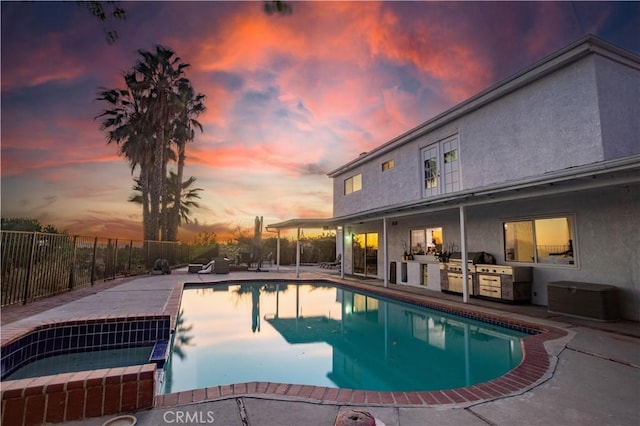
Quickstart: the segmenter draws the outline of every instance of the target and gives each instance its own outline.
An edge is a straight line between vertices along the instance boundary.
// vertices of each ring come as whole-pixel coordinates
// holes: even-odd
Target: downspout
[[[469,274],[468,269],[468,255],[467,251],[466,230],[465,207],[464,205],[459,206],[460,224],[461,247],[462,265],[462,271],[463,303],[468,303],[468,278]]]
[[[386,215],[383,219],[383,263],[384,261],[383,270],[384,275],[383,282],[384,288],[387,288],[389,283],[388,259],[388,251],[387,228],[387,220]]]

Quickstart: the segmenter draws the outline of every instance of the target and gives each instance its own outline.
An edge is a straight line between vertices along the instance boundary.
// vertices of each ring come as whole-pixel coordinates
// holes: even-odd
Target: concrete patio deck
[[[544,343],[550,361],[547,372],[534,385],[510,394],[469,403],[405,404],[361,402],[355,397],[346,403],[339,402],[339,398],[323,398],[316,400],[293,397],[285,393],[244,392],[239,396],[222,392],[214,398],[193,398],[186,402],[179,395],[174,398],[157,397],[156,408],[135,413],[139,425],[188,424],[246,425],[257,426],[280,425],[333,425],[339,411],[351,408],[368,411],[388,426],[455,425],[634,425],[640,424],[640,323],[626,321],[603,323],[551,314],[543,307],[527,305],[509,305],[473,299],[470,304],[461,304],[461,297],[393,284],[390,291],[402,290],[403,294],[418,298],[427,298],[450,305],[498,316],[565,330],[566,336]],[[29,305],[8,307],[2,310],[2,340],[40,324],[67,320],[175,312],[179,305],[180,291],[184,283],[254,279],[295,279],[294,269],[281,267],[279,272],[234,272],[228,275],[204,275],[175,271],[172,275],[135,277],[113,281],[42,300]],[[341,282],[335,271],[303,266],[300,279],[331,279]],[[381,288],[381,283],[375,280],[361,281],[347,278],[347,284],[363,287]],[[114,415],[67,423],[71,425],[101,425]]]

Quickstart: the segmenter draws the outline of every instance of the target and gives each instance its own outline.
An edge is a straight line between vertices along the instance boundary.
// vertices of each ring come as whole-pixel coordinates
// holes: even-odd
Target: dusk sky
[[[200,209],[192,211],[195,223],[182,228],[179,236],[187,241],[198,231],[214,232],[223,238],[236,227],[252,228],[255,215],[263,216],[265,224],[296,218],[332,216],[332,184],[326,173],[474,95],[589,33],[633,52],[640,53],[640,2],[381,2],[292,2],[292,15],[267,15],[261,2],[122,2],[127,20],[102,24],[75,2],[1,2],[1,217],[29,217],[78,235],[142,239],[141,207],[126,201],[133,192],[131,169],[114,144],[108,145],[96,117],[105,106],[94,99],[99,88],[124,87],[122,73],[131,69],[138,58],[137,49],[154,50],[157,44],[171,48],[191,67],[186,73],[196,91],[206,95],[207,112],[198,118],[205,130],[188,146],[185,176],[197,177],[196,186],[203,189]],[[120,36],[114,44],[106,43],[103,28],[115,28]]]

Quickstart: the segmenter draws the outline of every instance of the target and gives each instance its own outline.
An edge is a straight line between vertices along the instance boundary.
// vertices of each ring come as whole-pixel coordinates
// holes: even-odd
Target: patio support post
[[[299,278],[300,264],[300,228],[297,228],[296,250],[296,278]]]
[[[468,303],[468,299],[469,295],[468,290],[468,279],[469,275],[468,268],[468,255],[467,251],[466,230],[465,207],[464,205],[459,206],[460,224],[461,247],[462,267],[462,276],[463,298],[463,303]]]
[[[277,230],[276,250],[276,272],[280,271],[279,270],[280,262],[280,229]]]
[[[388,267],[389,269],[388,262],[389,258],[388,255],[388,251],[387,228],[387,218],[383,216],[383,264],[383,268],[384,280],[383,278],[384,287],[387,288],[389,283],[389,274]]]

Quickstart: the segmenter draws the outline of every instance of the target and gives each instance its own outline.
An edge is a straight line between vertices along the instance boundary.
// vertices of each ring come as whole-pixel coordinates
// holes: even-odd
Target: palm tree
[[[166,175],[168,158],[166,154],[168,144],[171,119],[176,115],[179,103],[177,95],[177,88],[183,78],[184,70],[190,66],[182,62],[171,49],[156,45],[155,53],[142,50],[137,51],[143,58],[138,60],[134,68],[136,75],[140,77],[137,83],[145,93],[143,100],[149,124],[155,129],[153,144],[153,172],[150,177],[150,220],[153,227],[154,235],[160,235],[160,230],[163,230],[162,240],[166,240],[168,195],[164,179]]]
[[[184,79],[179,86],[178,91],[179,113],[174,122],[173,137],[173,141],[177,149],[177,174],[175,180],[178,182],[173,185],[174,191],[173,195],[174,205],[178,205],[182,206],[181,199],[183,191],[182,183],[184,167],[186,156],[186,144],[194,139],[196,129],[203,131],[202,125],[195,118],[205,111],[205,107],[203,101],[206,96],[200,93],[196,95],[189,81]],[[180,209],[172,208],[168,232],[169,240],[173,241],[177,240],[177,230],[181,220],[181,213]]]
[[[180,184],[177,178],[177,175],[172,172],[170,173],[170,184],[168,188],[179,187],[181,196],[179,200],[175,199],[169,200],[172,202],[171,211],[178,211],[179,220],[178,225],[185,223],[190,223],[190,219],[191,209],[200,207],[199,203],[194,199],[201,199],[199,192],[204,190],[201,188],[189,188],[196,180],[196,178],[192,176],[188,179]],[[171,182],[172,178],[175,182]],[[175,209],[177,205],[179,208]]]
[[[196,128],[202,129],[196,118],[204,109],[204,95],[195,93],[189,80],[184,77],[184,71],[190,66],[181,61],[172,50],[158,45],[154,52],[139,50],[140,57],[130,72],[124,75],[126,89],[100,89],[97,99],[108,103],[110,107],[95,118],[102,118],[101,130],[107,130],[107,143],[116,142],[120,147],[120,154],[126,157],[131,164],[132,172],[139,166],[140,172],[137,181],[141,191],[141,201],[143,208],[144,240],[176,240],[181,212],[172,213],[168,210],[171,198],[177,199],[176,205],[181,205],[182,192],[179,183],[170,194],[166,180],[169,161],[176,161],[178,165],[178,182],[182,183],[182,176],[186,156],[185,145],[194,138]],[[171,141],[177,146],[177,153],[172,150]],[[172,224],[168,223],[170,213]]]
[[[134,73],[124,74],[126,89],[100,89],[96,99],[107,102],[111,107],[102,111],[96,118],[101,118],[101,130],[107,130],[107,143],[115,142],[119,147],[119,154],[127,158],[131,166],[132,175],[137,167],[141,170],[138,179],[141,189],[141,203],[143,207],[143,229],[144,239],[153,239],[153,234],[150,227],[149,214],[149,170],[151,159],[149,152],[150,139],[148,126],[143,109],[141,105],[142,94],[135,84],[135,77]]]
[[[177,211],[179,219],[178,226],[191,222],[191,209],[200,207],[196,200],[201,198],[199,193],[204,190],[201,188],[191,188],[197,179],[192,176],[178,186],[177,174],[170,170],[168,178],[167,185],[169,192],[169,210],[173,216],[173,211]],[[139,179],[134,179],[135,185],[131,188],[138,193],[129,197],[128,201],[138,204],[143,204],[142,190]],[[179,204],[175,203],[175,198],[172,196],[176,187],[181,188],[181,195]],[[180,205],[177,210],[176,205]]]

